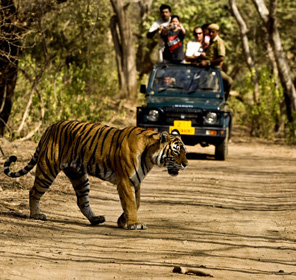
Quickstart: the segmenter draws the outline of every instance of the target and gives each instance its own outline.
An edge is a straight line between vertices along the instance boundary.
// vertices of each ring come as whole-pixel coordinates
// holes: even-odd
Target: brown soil
[[[256,279],[260,280],[281,279],[296,279],[296,152],[295,148],[260,142],[251,139],[234,137],[229,147],[229,158],[225,161],[215,161],[213,157],[213,148],[189,147],[189,167],[176,177],[170,177],[165,170],[155,167],[142,183],[142,203],[139,213],[139,218],[149,226],[146,231],[130,231],[117,228],[116,220],[122,212],[115,186],[91,177],[91,201],[93,210],[98,214],[106,215],[106,222],[98,227],[90,226],[77,207],[74,192],[68,180],[61,174],[41,200],[41,208],[49,220],[45,222],[28,219],[28,191],[33,184],[34,172],[17,179],[12,179],[5,176],[1,168],[0,183],[0,279],[176,279],[196,279],[200,276],[173,273],[174,266],[183,266],[197,269],[212,275],[214,279]],[[37,145],[32,142],[7,142],[2,140],[0,144],[7,156],[15,154],[19,159],[13,170],[23,167],[29,160]],[[2,167],[6,158],[1,157],[0,163]]]

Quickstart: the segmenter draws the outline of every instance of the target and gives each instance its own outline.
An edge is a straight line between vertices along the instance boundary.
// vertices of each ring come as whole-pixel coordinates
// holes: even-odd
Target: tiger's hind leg
[[[73,186],[76,193],[77,199],[77,203],[81,211],[85,217],[89,220],[92,225],[96,225],[105,222],[105,217],[103,216],[96,216],[93,212],[90,206],[89,198],[89,194],[90,188],[89,181],[87,173],[80,173],[75,170],[76,169],[70,168],[68,168],[63,170],[66,175],[70,180]]]
[[[56,177],[57,176],[52,174],[48,174],[39,166],[37,166],[36,170],[36,174],[34,184],[29,193],[30,216],[30,217],[39,220],[47,220],[47,218],[45,214],[40,213],[39,203],[41,198],[43,195],[49,188]]]

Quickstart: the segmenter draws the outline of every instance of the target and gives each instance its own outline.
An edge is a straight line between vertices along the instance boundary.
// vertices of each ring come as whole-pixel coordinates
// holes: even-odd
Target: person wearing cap
[[[213,23],[208,26],[210,38],[211,38],[210,43],[206,50],[205,56],[204,56],[202,61],[198,63],[197,64],[197,65],[214,67],[219,68],[221,69],[222,79],[223,79],[224,89],[226,94],[226,98],[227,100],[232,84],[233,84],[233,80],[223,71],[222,70],[223,61],[224,61],[226,54],[226,50],[224,40],[220,38],[219,33],[220,28],[218,24]]]
[[[204,59],[200,63],[200,65],[205,66],[211,66],[219,68],[221,68],[224,60],[225,59],[226,51],[224,40],[220,38],[219,33],[219,25],[218,25],[214,23],[208,26],[210,38],[210,43],[206,51]]]
[[[158,34],[159,46],[158,61],[159,63],[163,62],[163,54],[165,46],[165,44],[160,34],[161,34],[162,30],[168,26],[170,24],[171,20],[171,7],[167,5],[164,4],[160,6],[160,12],[161,18],[154,22],[150,28],[147,34],[147,38],[152,38],[157,34]]]

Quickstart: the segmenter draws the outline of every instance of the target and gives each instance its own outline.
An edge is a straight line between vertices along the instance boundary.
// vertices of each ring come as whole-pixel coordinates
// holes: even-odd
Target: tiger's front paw
[[[38,220],[41,220],[46,221],[47,220],[47,216],[44,214],[39,214],[41,213],[37,214],[31,214],[30,217],[31,218]]]
[[[92,225],[97,225],[101,223],[104,223],[105,221],[105,217],[103,216],[97,216],[93,217],[90,221]]]
[[[127,226],[127,229],[130,230],[146,230],[147,228],[147,226],[143,224],[131,224]]]

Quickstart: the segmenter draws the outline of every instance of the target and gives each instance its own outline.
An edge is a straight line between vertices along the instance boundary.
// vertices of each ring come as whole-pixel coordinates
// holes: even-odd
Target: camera
[[[177,28],[177,25],[175,24],[173,25],[172,25],[171,29],[173,30]]]

